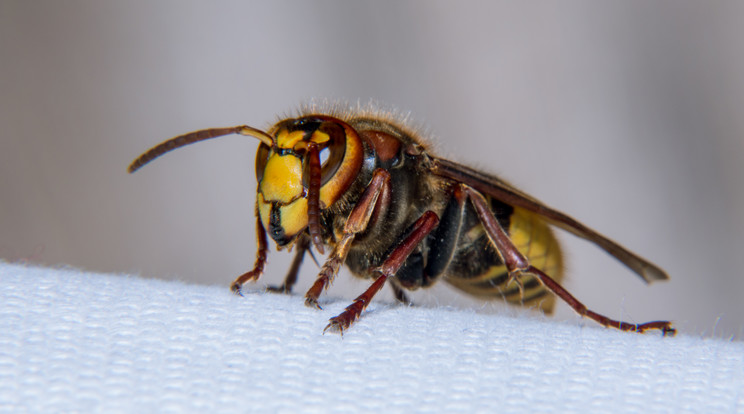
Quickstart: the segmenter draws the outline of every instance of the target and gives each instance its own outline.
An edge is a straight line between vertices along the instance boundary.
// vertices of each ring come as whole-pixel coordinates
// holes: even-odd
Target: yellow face
[[[308,161],[307,149],[309,143],[315,143],[318,149],[321,167],[321,176],[319,196],[321,209],[331,206],[346,191],[356,175],[361,165],[363,149],[356,132],[340,120],[322,116],[308,116],[300,118],[282,121],[273,128],[273,143],[271,147],[263,143],[259,148],[256,160],[256,171],[258,182],[258,193],[257,202],[260,219],[264,227],[280,248],[291,244],[308,226]]]

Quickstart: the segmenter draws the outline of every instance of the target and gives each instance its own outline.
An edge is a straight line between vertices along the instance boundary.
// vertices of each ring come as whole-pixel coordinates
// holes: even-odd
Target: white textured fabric
[[[343,336],[321,333],[329,317],[341,312],[347,301],[329,301],[322,312],[307,308],[300,297],[248,291],[241,299],[225,287],[201,286],[139,278],[6,264],[0,262],[0,412],[207,412],[524,412],[721,413],[744,412],[744,344],[685,336],[667,339],[655,334],[639,335],[613,331],[585,323],[560,323],[535,318],[482,315],[473,312],[397,306],[373,302],[365,316]]]

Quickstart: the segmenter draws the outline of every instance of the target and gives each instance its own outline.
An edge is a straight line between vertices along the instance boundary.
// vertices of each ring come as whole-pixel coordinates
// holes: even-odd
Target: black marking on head
[[[271,237],[279,246],[283,246],[287,244],[290,240],[286,236],[285,231],[281,223],[281,214],[280,209],[277,203],[273,202],[271,206],[270,214],[269,219],[268,231]]]

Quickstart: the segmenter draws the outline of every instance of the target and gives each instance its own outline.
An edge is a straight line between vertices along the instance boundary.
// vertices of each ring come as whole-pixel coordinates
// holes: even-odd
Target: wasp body
[[[295,257],[283,285],[273,290],[291,292],[305,253],[312,248],[323,254],[328,246],[331,250],[315,282],[305,296],[306,305],[318,307],[317,298],[332,282],[342,264],[356,276],[375,280],[341,315],[332,318],[328,326],[343,332],[357,319],[373,297],[388,281],[399,301],[408,303],[405,291],[426,287],[442,279],[459,289],[476,296],[502,298],[511,303],[532,306],[551,312],[555,295],[567,302],[573,309],[603,325],[630,331],[660,330],[667,335],[675,332],[668,321],[634,324],[613,320],[588,309],[559,284],[563,272],[560,248],[549,225],[555,225],[593,242],[621,261],[648,282],[668,278],[662,270],[564,214],[550,208],[498,178],[430,154],[416,132],[387,115],[370,110],[311,112],[280,121],[266,132],[246,126],[202,130],[176,137],[142,154],[129,167],[130,173],[170,150],[192,143],[229,134],[251,135],[261,141],[256,157],[257,197],[256,208],[258,249],[255,267],[232,282],[232,289],[239,293],[242,285],[261,276],[268,252],[268,234],[279,249],[294,247]]]

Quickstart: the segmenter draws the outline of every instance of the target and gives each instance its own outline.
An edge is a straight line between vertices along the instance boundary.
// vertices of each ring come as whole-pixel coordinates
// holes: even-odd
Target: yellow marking
[[[321,187],[319,198],[321,209],[326,208],[331,205],[342,195],[338,194],[334,191],[335,187],[330,182],[325,185]]]
[[[547,223],[534,213],[519,208],[515,208],[510,220],[510,237],[517,247],[528,259],[532,265],[541,270],[557,282],[561,281],[563,274],[562,256],[559,245]],[[524,304],[528,306],[536,306],[547,313],[551,312],[556,298],[552,295],[547,295]],[[541,284],[533,288],[525,290],[525,297],[531,296],[545,289]],[[510,290],[519,286],[513,281],[504,286],[504,290]],[[523,285],[536,278],[532,275],[522,278]],[[519,304],[521,302],[521,298],[517,296],[507,302]]]
[[[330,136],[326,133],[316,130],[313,134],[310,141],[320,144],[326,142],[330,140]]]
[[[512,241],[519,251],[528,258],[532,265],[541,270],[559,283],[563,274],[562,258],[559,245],[547,223],[535,214],[520,208],[515,208],[510,218],[509,234]],[[500,297],[505,292],[518,289],[518,283],[511,281],[485,288],[482,284],[492,281],[506,273],[508,269],[503,265],[489,267],[483,274],[466,279],[454,278],[447,280],[456,287],[475,296],[488,297]],[[505,298],[508,303],[536,307],[547,313],[551,312],[555,302],[555,297],[550,294],[522,303],[520,294]],[[483,227],[479,225],[469,230],[463,237],[475,240],[480,237],[485,237]],[[534,287],[524,289],[524,297],[528,298],[546,289],[541,283]],[[537,280],[535,276],[526,275],[520,279],[523,285]]]
[[[529,247],[532,241],[532,227],[533,223],[531,217],[521,214],[522,212],[515,208],[510,220],[511,223],[509,228],[510,238],[519,251],[524,255],[529,256]]]
[[[289,204],[279,208],[281,220],[281,225],[285,233],[289,238],[303,231],[307,226],[308,219],[307,210],[307,198],[301,198]]]
[[[493,279],[498,277],[507,272],[507,269],[505,265],[499,265],[495,266],[489,267],[487,271],[482,274],[472,278],[468,278],[466,282],[474,284],[479,283],[486,282]]]
[[[299,198],[292,203],[279,207],[280,219],[280,224],[283,229],[286,236],[291,237],[299,233],[305,229],[307,225],[307,199],[303,198]],[[269,228],[271,209],[271,203],[266,201],[262,194],[258,193],[258,208],[260,218],[265,228]]]
[[[534,266],[546,273],[554,279],[559,280],[562,275],[562,263],[560,249],[552,231],[545,221],[535,214],[519,208],[515,208],[511,218],[510,233],[510,237],[519,250],[527,257]]]
[[[258,204],[259,216],[263,225],[265,229],[269,228],[271,204],[265,201],[263,196],[260,192],[258,195]]]
[[[263,195],[266,201],[277,201],[281,203],[287,203],[303,195],[302,174],[302,163],[299,158],[291,155],[281,156],[274,153],[269,159],[264,170],[264,174],[260,184],[259,192]]]
[[[296,143],[303,139],[305,135],[305,131],[298,130],[290,133],[286,129],[282,129],[277,135],[276,139],[278,147],[283,148],[293,148]]]

